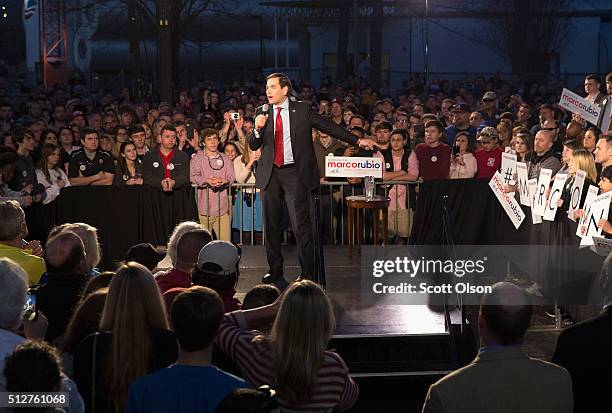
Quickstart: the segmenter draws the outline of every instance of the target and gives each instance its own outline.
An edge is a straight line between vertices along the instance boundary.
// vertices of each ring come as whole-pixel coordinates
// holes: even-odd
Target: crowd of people
[[[136,244],[126,252],[125,261],[114,270],[101,272],[96,266],[100,257],[95,228],[82,223],[66,224],[53,230],[44,246],[18,244],[28,232],[24,212],[16,201],[0,201],[0,245],[12,251],[9,258],[0,253],[0,390],[11,392],[64,392],[64,406],[50,411],[81,412],[253,412],[344,411],[356,405],[360,390],[341,356],[327,348],[336,326],[333,306],[322,287],[308,280],[295,281],[282,293],[274,285],[256,285],[239,301],[235,289],[240,276],[241,250],[227,241],[217,240],[198,222],[189,221],[178,224],[163,251],[148,244]],[[605,405],[606,387],[610,380],[608,347],[612,344],[612,310],[612,253],[605,262],[597,283],[607,305],[600,316],[563,330],[551,362],[529,357],[521,347],[532,317],[532,299],[521,286],[505,281],[493,285],[491,292],[483,295],[478,316],[479,353],[474,361],[432,384],[423,404],[423,412],[473,411],[478,412],[586,412]],[[172,269],[157,269],[167,253]]]
[[[47,91],[23,90],[22,94],[0,102],[0,172],[0,198],[17,200],[23,207],[53,202],[64,187],[88,185],[147,185],[169,192],[191,184],[198,186],[197,202],[200,222],[221,239],[236,242],[261,242],[262,206],[259,190],[254,187],[256,166],[261,153],[250,149],[247,141],[254,131],[254,110],[267,100],[262,79],[225,88],[203,81],[191,90],[179,90],[175,102],[133,102],[127,90],[116,96],[103,89],[89,93],[80,85],[56,86]],[[490,178],[500,167],[503,151],[512,151],[518,160],[529,164],[529,177],[538,176],[541,167],[557,170],[566,159],[561,158],[564,141],[576,140],[580,148],[595,154],[600,139],[606,140],[609,131],[601,131],[578,116],[567,113],[555,104],[561,91],[557,83],[548,87],[534,83],[523,88],[494,75],[490,80],[479,78],[453,82],[435,80],[426,88],[419,77],[406,81],[394,97],[381,94],[366,85],[323,85],[317,90],[306,82],[293,90],[294,98],[310,102],[317,111],[358,136],[375,142],[373,151],[351,146],[314,129],[312,135],[323,194],[330,198],[323,202],[324,238],[326,243],[340,243],[343,236],[337,223],[346,216],[341,201],[348,194],[361,194],[362,182],[360,178],[334,179],[325,177],[325,156],[378,156],[386,162],[380,189],[391,198],[389,228],[391,241],[405,243],[411,228],[412,216],[418,196],[412,183],[440,179]],[[597,74],[585,78],[584,94],[588,100],[605,106],[610,104]],[[598,173],[609,164],[607,150],[599,150]],[[612,77],[610,73],[605,79],[608,95],[612,93]],[[399,182],[384,186],[384,181]]]
[[[66,391],[71,401],[67,411],[275,411],[325,411],[350,409],[356,402],[360,391],[339,354],[326,349],[335,327],[333,306],[322,288],[306,279],[292,284],[283,292],[270,285],[256,285],[241,301],[236,298],[241,253],[235,232],[249,231],[254,242],[261,238],[262,212],[260,193],[253,185],[260,152],[249,149],[248,140],[253,131],[255,108],[267,102],[263,80],[224,88],[206,81],[191,90],[179,90],[175,102],[133,102],[127,92],[115,97],[105,89],[86,94],[83,88],[57,86],[44,93],[33,89],[0,104],[0,299],[3,374],[0,384],[10,391]],[[612,135],[554,105],[561,90],[534,84],[523,90],[498,76],[468,82],[432,82],[427,88],[416,78],[406,82],[394,97],[381,94],[366,85],[322,85],[318,91],[305,82],[294,90],[297,99],[309,101],[318,112],[362,139],[373,140],[374,150],[350,146],[314,129],[311,134],[321,183],[333,182],[324,173],[325,156],[377,156],[384,160],[383,188],[390,197],[390,235],[396,243],[406,243],[419,193],[411,183],[444,179],[491,178],[501,165],[502,152],[510,151],[528,165],[528,178],[537,178],[542,168],[569,174],[558,206],[563,212],[577,170],[585,171],[589,183],[598,184],[604,193],[612,189]],[[609,258],[604,265],[599,285],[608,301],[603,314],[593,321],[577,325],[563,332],[553,361],[558,365],[531,359],[519,348],[530,322],[532,309],[522,288],[501,282],[483,300],[478,321],[481,348],[477,360],[431,386],[422,411],[516,411],[589,411],[595,400],[602,403],[610,373],[603,368],[591,375],[608,357],[604,349],[611,344]],[[44,244],[29,238],[24,209],[53,202],[67,186],[102,185],[149,186],[168,193],[192,184],[196,186],[199,222],[180,223],[168,239],[167,252],[172,268],[156,269],[164,256],[155,245],[139,244],[127,250],[124,265],[102,272],[96,229],[82,222],[53,227]],[[341,198],[362,191],[360,178],[347,178],[342,186],[322,185],[325,242],[337,241],[343,213]],[[606,94],[602,93],[599,76],[589,74],[584,81],[586,99],[606,106],[612,93],[612,73],[605,76]],[[612,223],[605,219],[598,223],[604,232],[612,235]],[[582,356],[580,336],[589,339],[590,351]],[[558,220],[561,233],[571,233],[566,221]],[[246,184],[248,189],[231,192],[232,183]],[[466,396],[467,388],[479,388],[478,396]]]

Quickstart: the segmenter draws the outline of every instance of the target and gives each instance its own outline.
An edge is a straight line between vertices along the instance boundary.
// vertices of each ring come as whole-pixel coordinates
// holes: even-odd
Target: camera
[[[230,112],[230,119],[235,121],[239,119],[240,118],[240,114],[236,112],[232,112],[231,114]]]

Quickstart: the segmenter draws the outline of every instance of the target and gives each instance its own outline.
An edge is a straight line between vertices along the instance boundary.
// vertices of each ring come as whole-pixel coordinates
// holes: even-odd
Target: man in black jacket
[[[312,227],[310,216],[310,193],[319,187],[319,178],[316,159],[312,141],[312,127],[350,144],[371,148],[371,142],[357,138],[343,128],[317,114],[308,103],[288,100],[288,95],[291,90],[291,83],[287,76],[275,72],[267,77],[266,92],[269,103],[256,110],[255,129],[249,140],[249,145],[252,150],[262,149],[256,172],[256,185],[263,191],[263,200],[267,257],[270,270],[270,274],[264,277],[263,283],[273,283],[282,290],[287,285],[283,275],[283,258],[281,252],[282,231],[281,222],[283,199],[287,207],[298,247],[298,255],[302,271],[301,276],[305,278],[313,278],[315,268]]]
[[[609,393],[612,382],[612,332],[612,253],[606,259],[600,274],[599,284],[594,288],[602,293],[603,311],[599,316],[576,324],[562,331],[558,339],[552,362],[561,366],[568,370],[572,378],[574,398],[574,413],[602,411],[609,410]]]
[[[79,300],[81,292],[88,279],[85,273],[87,265],[85,251],[82,240],[72,232],[66,231],[58,234],[47,241],[45,248],[45,256],[48,272],[48,280],[37,292],[37,308],[45,314],[50,322],[45,338],[49,343],[64,334],[75,306]]]
[[[177,132],[174,126],[167,124],[161,130],[161,143],[158,150],[148,152],[143,158],[143,177],[144,183],[167,192],[180,188],[189,182],[189,165],[190,161],[188,155],[184,152],[175,148],[177,136]]]

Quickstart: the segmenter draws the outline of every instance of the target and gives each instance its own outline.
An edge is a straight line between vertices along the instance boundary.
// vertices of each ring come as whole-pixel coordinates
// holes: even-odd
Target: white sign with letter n
[[[602,230],[598,225],[599,221],[603,219],[607,220],[610,204],[610,200],[612,196],[612,192],[607,192],[596,197],[591,204],[585,220],[586,229],[584,231],[584,235],[579,246],[593,245],[593,236],[602,236]]]
[[[588,189],[587,196],[586,196],[583,208],[584,214],[581,218],[578,224],[576,235],[583,239],[584,233],[583,235],[582,229],[584,228],[587,221],[587,217],[589,214],[592,203],[597,196],[599,189],[597,186],[590,185]]]

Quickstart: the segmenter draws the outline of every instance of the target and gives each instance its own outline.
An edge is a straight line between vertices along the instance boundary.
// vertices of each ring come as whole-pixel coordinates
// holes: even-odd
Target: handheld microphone
[[[262,110],[261,116],[262,115],[268,115],[269,105],[270,104],[266,103],[261,106]],[[265,125],[264,123],[264,126],[261,128],[257,129],[257,131],[260,131],[264,129]],[[267,119],[266,122],[267,124]]]

